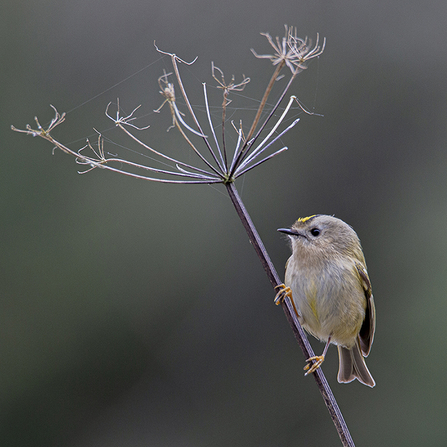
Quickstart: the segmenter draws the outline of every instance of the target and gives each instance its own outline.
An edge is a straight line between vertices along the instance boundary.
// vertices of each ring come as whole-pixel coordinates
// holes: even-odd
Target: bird
[[[356,379],[369,387],[375,387],[375,382],[366,365],[364,358],[369,354],[374,338],[376,320],[373,294],[364,256],[359,238],[353,228],[342,220],[330,215],[316,214],[308,217],[300,218],[289,228],[280,228],[276,230],[287,235],[291,242],[292,254],[286,263],[285,280],[280,286],[274,302],[278,305],[286,295],[290,298],[300,323],[305,330],[318,339],[326,343],[322,355],[310,357],[305,368],[307,375],[316,371],[323,363],[330,344],[338,345],[339,367],[337,378],[339,383],[349,383]]]

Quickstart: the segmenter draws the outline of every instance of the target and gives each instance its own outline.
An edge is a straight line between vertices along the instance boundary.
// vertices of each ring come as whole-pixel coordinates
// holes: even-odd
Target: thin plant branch
[[[295,78],[295,75],[292,75],[289,80],[276,103],[272,108],[270,112],[266,118],[262,123],[255,136],[251,140],[247,137],[244,144],[241,148],[239,152],[230,175],[234,174],[235,169],[240,165],[244,159],[249,155],[251,147],[253,147],[257,139],[261,134],[281,104],[289,89],[292,83]],[[267,100],[266,93],[268,92],[270,95],[271,89],[266,89],[263,99],[260,106],[259,106],[257,115],[261,115],[260,109],[264,107]],[[253,124],[250,129],[254,129]]]
[[[215,159],[215,154],[204,133],[202,130],[200,123],[195,114],[185,89],[183,83],[178,67],[178,62],[183,63],[187,65],[192,65],[198,57],[196,57],[193,61],[189,63],[180,58],[175,54],[162,51],[156,46],[154,41],[154,46],[159,53],[167,55],[171,57],[171,62],[173,66],[177,81],[181,91],[184,100],[191,116],[194,121],[196,126],[199,131],[203,136],[203,140],[209,151]]]
[[[264,147],[264,146],[276,131],[284,119],[288,112],[292,104],[296,97],[292,95],[290,98],[288,103],[283,112],[278,119],[273,127],[265,138],[261,142],[253,152],[245,158],[245,161],[241,162],[237,171],[241,170],[261,153],[267,149],[269,145],[278,139],[278,137],[274,140],[268,145]],[[299,120],[299,119],[293,122],[291,126],[290,126],[284,131],[280,135],[284,134],[294,126]]]
[[[173,127],[177,127],[193,150],[206,165],[218,175],[222,173],[222,168],[217,169],[201,154],[187,137],[180,125],[179,121],[184,125],[186,129],[203,138],[209,149],[216,163],[217,163],[217,159],[209,143],[199,124],[199,133],[193,130],[184,122],[176,105],[176,100],[175,96],[174,85],[167,81],[167,76],[166,72],[162,77],[159,78],[159,84],[161,89],[160,93],[165,97],[165,101],[163,103],[156,111],[160,110],[164,103],[168,103],[170,107],[173,123]],[[182,60],[173,55],[172,56],[172,62],[176,64],[177,59]],[[165,88],[161,87],[161,82],[166,84]],[[192,107],[188,110],[193,114]],[[176,71],[178,73],[177,65],[175,65]],[[185,101],[189,101],[185,95]],[[181,91],[184,91],[183,87]],[[195,115],[193,115],[196,121]]]
[[[112,118],[108,113],[108,110],[111,103],[108,104],[105,113],[108,118],[114,121],[115,125],[119,128],[140,145],[145,148],[157,155],[169,161],[173,162],[177,165],[181,165],[194,170],[201,172],[205,174],[209,174],[209,172],[189,164],[180,161],[166,155],[161,152],[154,149],[139,139],[130,132],[125,126],[127,126],[129,121],[128,118],[135,119],[135,117],[133,117],[133,113],[139,106],[129,115],[126,117],[119,117],[119,102],[117,99],[118,109],[116,116],[116,119]],[[145,129],[149,126],[142,128],[137,128],[133,125],[130,126],[139,130]],[[191,145],[196,152],[197,154],[197,149],[192,145]],[[180,126],[179,130],[183,132]]]
[[[225,170],[224,166],[226,166],[226,162],[224,159],[218,140],[215,132],[214,127],[211,116],[209,105],[207,92],[206,83],[203,83],[203,90],[205,106],[208,121],[214,140],[216,147],[218,153],[220,158],[220,162],[218,162],[220,168],[223,172]]]
[[[212,61],[212,77],[216,80],[218,84],[217,88],[221,89],[223,92],[222,113],[222,123],[221,127],[222,135],[222,143],[224,160],[223,160],[225,168],[228,169],[226,148],[225,139],[225,133],[226,111],[227,107],[232,101],[228,98],[231,91],[243,91],[246,86],[250,81],[250,78],[246,78],[243,74],[243,81],[237,84],[235,83],[235,79],[233,74],[230,82],[226,84],[224,74]],[[220,76],[219,80],[215,72],[219,72]]]
[[[265,105],[270,94],[274,84],[278,78],[281,71],[286,62],[283,59],[276,68],[273,74],[265,91],[262,99],[257,111],[257,113],[250,129],[247,135],[247,143],[251,139],[258,124],[263,110],[264,110]]]
[[[241,144],[244,138],[243,135],[242,125],[242,121],[240,121],[239,129],[238,127],[237,129],[232,121],[232,123],[238,135],[238,138],[234,152],[232,161],[229,170],[230,173],[234,172],[234,170],[236,166],[237,160],[241,146]]]

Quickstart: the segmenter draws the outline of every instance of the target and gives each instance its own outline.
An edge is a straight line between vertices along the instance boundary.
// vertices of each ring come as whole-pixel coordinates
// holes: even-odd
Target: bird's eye
[[[311,234],[316,237],[320,235],[321,231],[317,228],[312,228],[310,231]]]

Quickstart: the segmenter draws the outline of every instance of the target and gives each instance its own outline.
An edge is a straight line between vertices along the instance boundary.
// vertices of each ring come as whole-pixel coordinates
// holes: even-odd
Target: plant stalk
[[[274,289],[282,283],[278,275],[259,235],[243,203],[233,182],[225,184],[231,200],[254,248]],[[355,447],[354,443],[337,402],[321,368],[318,368],[313,375],[325,403],[344,447]],[[287,296],[281,303],[283,310],[306,359],[315,355],[305,333],[298,320],[290,300]]]

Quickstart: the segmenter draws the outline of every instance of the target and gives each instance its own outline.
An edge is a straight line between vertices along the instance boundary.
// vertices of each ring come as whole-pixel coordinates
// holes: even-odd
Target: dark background
[[[219,187],[162,185],[140,181],[99,170],[80,176],[72,158],[58,151],[52,157],[50,143],[10,131],[10,124],[23,128],[36,114],[45,124],[53,117],[49,103],[68,113],[66,122],[53,133],[75,150],[83,146],[93,127],[103,130],[113,127],[103,113],[108,102],[120,97],[122,107],[130,112],[138,103],[151,126],[144,139],[158,149],[181,146],[175,132],[165,133],[171,119],[166,108],[160,116],[149,113],[162,103],[156,80],[170,64],[155,51],[153,43],[188,60],[200,56],[194,67],[182,67],[195,104],[201,102],[201,81],[214,84],[210,76],[210,61],[238,80],[243,72],[253,80],[243,93],[249,98],[259,98],[272,71],[269,62],[256,60],[248,49],[271,52],[260,31],[283,36],[285,23],[297,26],[299,36],[326,36],[327,46],[323,56],[300,75],[290,91],[324,117],[303,115],[300,123],[281,141],[291,149],[236,183],[281,277],[290,248],[275,229],[292,224],[297,217],[317,213],[334,214],[353,225],[362,240],[377,305],[377,332],[368,365],[378,385],[373,390],[358,383],[338,385],[336,348],[332,347],[323,367],[358,446],[446,446],[446,270],[447,114],[446,75],[447,3],[443,1],[221,1],[8,1],[1,5],[0,134],[1,223],[0,334],[0,445],[5,446],[62,447],[169,446],[339,446],[338,437],[312,378],[303,376],[304,359],[281,310],[273,305],[274,294],[230,202]],[[191,161],[183,144],[180,150],[187,161]],[[318,353],[324,346],[311,339]]]

